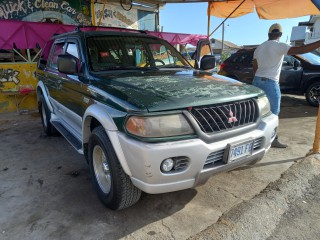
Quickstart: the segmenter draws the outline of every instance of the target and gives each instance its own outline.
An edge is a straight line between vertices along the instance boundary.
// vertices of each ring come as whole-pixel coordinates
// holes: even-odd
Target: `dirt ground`
[[[112,211],[104,207],[99,201],[93,189],[90,178],[88,168],[83,156],[79,155],[67,142],[63,137],[47,137],[43,131],[39,114],[34,112],[18,116],[16,113],[0,114],[0,135],[2,142],[0,149],[0,239],[8,240],[17,239],[164,239],[186,239],[200,232],[216,222],[220,216],[244,201],[251,199],[262,191],[269,183],[274,181],[297,160],[303,158],[313,146],[317,109],[308,105],[304,98],[290,95],[284,95],[280,117],[279,137],[290,146],[286,149],[271,149],[261,162],[252,166],[245,166],[232,171],[214,176],[204,185],[194,189],[164,194],[152,195],[145,194],[137,204],[128,209],[120,211]]]

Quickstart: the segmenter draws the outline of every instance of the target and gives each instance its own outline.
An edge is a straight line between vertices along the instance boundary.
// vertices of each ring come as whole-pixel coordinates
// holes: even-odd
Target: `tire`
[[[305,95],[306,99],[311,106],[315,106],[315,107],[319,106],[318,98],[320,97],[320,82],[316,82],[312,84],[307,88]]]
[[[45,132],[48,136],[58,135],[58,131],[55,128],[51,123],[50,121],[51,117],[51,114],[49,108],[48,108],[45,100],[42,94],[40,97],[39,108],[39,110],[41,117],[43,128]]]
[[[97,192],[99,198],[105,206],[113,210],[120,210],[131,206],[139,200],[141,195],[141,190],[135,187],[132,183],[128,175],[123,170],[114,151],[111,143],[103,127],[99,126],[93,130],[89,140],[88,151],[88,156],[90,172],[94,187]]]

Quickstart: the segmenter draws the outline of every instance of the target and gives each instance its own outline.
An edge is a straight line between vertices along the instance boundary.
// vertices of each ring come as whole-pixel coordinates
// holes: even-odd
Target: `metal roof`
[[[140,5],[152,8],[156,8],[166,5],[164,4],[177,3],[191,3],[210,2],[216,2],[227,1],[225,0],[132,0],[133,4],[138,5]],[[120,0],[108,0],[107,3],[110,2],[118,3],[122,1]],[[130,3],[130,0],[122,0],[123,4]],[[97,0],[96,2],[100,3],[104,3],[106,1],[104,0]]]

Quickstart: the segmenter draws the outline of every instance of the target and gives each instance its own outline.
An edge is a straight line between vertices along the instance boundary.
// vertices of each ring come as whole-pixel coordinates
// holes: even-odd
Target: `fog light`
[[[174,161],[170,158],[166,159],[161,163],[161,169],[163,172],[167,172],[171,171],[174,165]]]

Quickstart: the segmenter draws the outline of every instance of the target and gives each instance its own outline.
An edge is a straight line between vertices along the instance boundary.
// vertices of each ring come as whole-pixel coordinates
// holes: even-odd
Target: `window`
[[[79,57],[77,45],[76,43],[68,43],[66,51],[66,53],[73,56],[78,59],[79,59]]]
[[[283,62],[282,65],[285,66],[293,66],[293,58],[289,56],[284,56]]]
[[[172,55],[170,50],[165,47],[164,45],[160,44],[151,44],[150,47],[151,47],[155,65],[158,66],[163,66],[167,64],[182,65],[182,63],[180,62],[176,62],[175,64],[175,60]]]
[[[57,69],[57,65],[58,55],[60,55],[64,53],[64,43],[58,43],[54,45],[54,49],[52,54],[51,61],[49,65],[51,68],[56,69]]]
[[[87,41],[89,60],[90,67],[94,71],[100,71],[120,69],[154,68],[152,67],[163,68],[183,67],[189,66],[186,60],[170,45],[160,39],[155,39],[147,37],[107,36],[99,37],[89,37]]]

